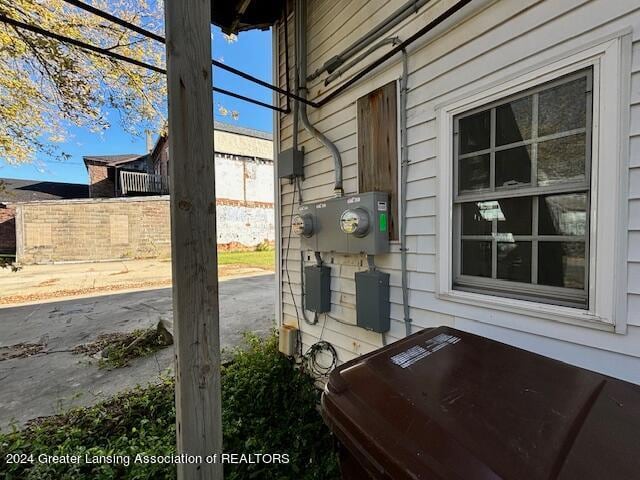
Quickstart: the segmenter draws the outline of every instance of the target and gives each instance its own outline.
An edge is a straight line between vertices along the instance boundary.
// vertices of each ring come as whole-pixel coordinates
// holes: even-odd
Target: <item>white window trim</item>
[[[628,123],[631,38],[629,31],[623,31],[595,45],[553,60],[498,84],[492,84],[481,90],[475,90],[463,97],[436,108],[438,140],[438,184],[437,296],[441,299],[605,330],[626,333],[626,268],[627,176],[625,172],[628,162]],[[493,102],[589,66],[593,67],[593,128],[591,198],[592,205],[589,258],[590,263],[589,300],[588,310],[456,290],[452,288],[453,174],[453,116],[469,110]]]

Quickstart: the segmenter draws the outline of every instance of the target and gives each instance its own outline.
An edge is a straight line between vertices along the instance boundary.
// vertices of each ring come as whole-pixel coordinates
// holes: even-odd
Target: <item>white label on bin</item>
[[[415,345],[405,351],[391,357],[391,362],[404,369],[414,364],[418,361],[432,354],[445,347],[459,342],[461,338],[446,334],[440,334],[435,337],[430,339],[425,342],[424,346],[419,345]]]

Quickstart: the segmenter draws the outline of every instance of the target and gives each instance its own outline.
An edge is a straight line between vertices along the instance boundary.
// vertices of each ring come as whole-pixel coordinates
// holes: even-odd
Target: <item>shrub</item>
[[[328,480],[340,477],[332,439],[317,410],[318,394],[312,379],[298,370],[292,362],[277,352],[277,338],[272,336],[264,340],[249,334],[246,349],[234,351],[232,362],[223,369],[222,383],[224,450],[231,453],[289,453],[289,464],[225,464],[225,480],[257,479]],[[129,455],[132,459],[136,454],[169,455],[175,453],[175,417],[173,380],[166,380],[162,384],[133,390],[90,408],[72,410],[64,415],[35,420],[23,430],[0,435],[0,478],[15,479],[40,479],[57,478],[80,479],[173,479],[176,475],[175,466],[162,464],[98,465],[81,463],[77,465],[45,464],[8,464],[4,461],[8,453],[29,453],[36,457],[42,453],[54,455]]]
[[[279,465],[251,464],[247,465],[231,465],[225,468],[225,480],[257,479],[328,480],[339,477],[337,458],[333,448],[332,439],[317,410],[319,395],[312,378],[296,368],[292,361],[279,353],[275,334],[264,341],[250,334],[246,339],[249,349],[236,351],[233,362],[224,370],[222,394],[224,450],[230,452],[254,452],[289,453],[291,463]]]
[[[274,250],[274,244],[266,239],[256,245],[255,247],[255,251],[270,251]]]

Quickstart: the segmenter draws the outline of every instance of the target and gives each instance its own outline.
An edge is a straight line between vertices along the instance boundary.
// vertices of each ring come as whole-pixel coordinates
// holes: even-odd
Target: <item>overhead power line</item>
[[[107,20],[113,23],[117,24],[144,36],[162,43],[165,43],[165,39],[161,36],[157,34],[132,23],[115,16],[93,6],[78,0],[63,0],[64,2]]]
[[[157,72],[157,73],[166,74],[166,70],[156,66],[119,54],[115,52],[80,41],[69,37],[54,33],[34,25],[28,24],[0,14],[0,21],[18,28],[25,30],[68,44],[105,56],[128,63]]]
[[[25,30],[83,49],[90,51],[96,54],[108,57],[162,74],[166,76],[166,70],[160,67],[138,60],[134,59],[100,47],[46,30],[42,28],[13,19],[0,13],[0,22],[8,24],[16,28]],[[288,113],[288,110],[259,101],[251,98],[228,90],[213,86],[212,89],[214,92],[229,96],[263,107],[279,111],[283,113]]]
[[[78,0],[62,0],[67,3],[76,7],[82,9],[95,15],[129,29],[146,37],[165,44],[166,42],[165,38],[157,34],[132,23],[110,14],[104,11]],[[317,106],[314,102],[306,99],[296,94],[260,79],[216,60],[211,60],[214,66],[227,71],[276,92],[311,106]]]

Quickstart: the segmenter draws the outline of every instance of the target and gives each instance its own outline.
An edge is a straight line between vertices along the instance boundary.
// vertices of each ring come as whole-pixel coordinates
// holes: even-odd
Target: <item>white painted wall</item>
[[[408,133],[410,166],[408,187],[407,234],[411,318],[415,329],[441,325],[449,325],[640,384],[640,4],[635,0],[504,0],[495,2],[479,0],[409,49]],[[622,113],[629,123],[629,138],[625,140],[625,161],[630,167],[622,182],[628,182],[628,221],[620,227],[629,244],[623,255],[627,260],[626,317],[615,320],[628,325],[621,334],[445,300],[437,295],[437,211],[438,199],[438,142],[451,140],[437,138],[436,107],[460,95],[506,79],[533,66],[626,29],[631,31],[632,47],[627,60],[631,66],[629,101]],[[310,0],[308,10],[308,69],[309,73],[353,42],[396,9],[405,0]],[[321,109],[309,109],[310,119],[340,149],[344,164],[344,193],[357,193],[356,98],[401,76],[398,57]],[[300,306],[298,239],[292,235],[287,265],[284,264],[294,187],[285,180],[280,183],[281,261],[282,322],[296,324],[297,317],[291,292]],[[306,347],[321,336],[335,345],[341,362],[382,346],[380,335],[322,318],[318,326],[301,325]],[[301,129],[299,140],[305,149],[305,177],[302,195],[306,202],[333,196],[333,162],[325,149]],[[324,258],[332,268],[332,315],[348,322],[355,322],[355,297],[354,272],[366,269],[362,258],[333,255]],[[402,313],[398,244],[393,244],[391,254],[377,257],[377,264],[391,275],[391,340],[404,336]],[[435,2],[387,36],[407,37],[453,4],[454,0]],[[279,149],[290,148],[292,139],[292,115],[278,116]],[[276,31],[279,56],[277,77],[284,87],[283,28]],[[338,83],[325,87],[322,79],[308,87],[310,99],[336,87]]]
[[[216,165],[216,194],[217,198],[259,202],[273,203],[273,162],[268,160],[254,159],[229,155],[216,155],[215,159]]]
[[[218,225],[217,232],[217,242],[220,244],[227,244],[233,242],[237,242],[247,246],[254,246],[266,240],[270,242],[274,241],[275,234],[274,223],[274,211],[272,206],[257,206],[249,207],[241,205],[225,204],[225,201],[219,201],[216,207],[216,220]]]

